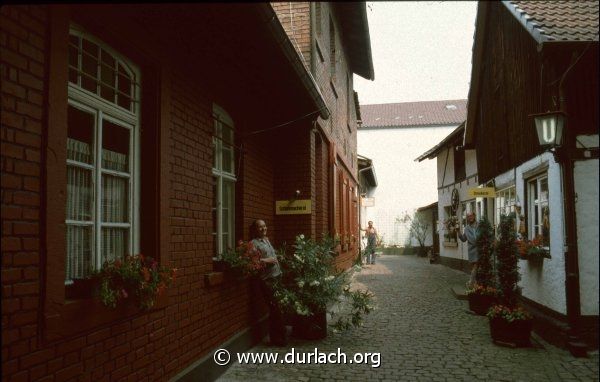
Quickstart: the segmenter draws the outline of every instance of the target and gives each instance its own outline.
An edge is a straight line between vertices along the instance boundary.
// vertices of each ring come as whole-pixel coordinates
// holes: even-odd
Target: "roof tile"
[[[383,127],[400,127],[415,126],[438,125],[457,125],[463,122],[466,118],[466,111],[467,99],[457,100],[429,101],[365,105],[360,105],[360,110],[362,118],[362,128]]]
[[[536,28],[545,40],[562,41],[598,41],[599,21],[599,5],[597,1],[525,1],[519,0],[510,2],[521,15],[527,20],[528,24]]]

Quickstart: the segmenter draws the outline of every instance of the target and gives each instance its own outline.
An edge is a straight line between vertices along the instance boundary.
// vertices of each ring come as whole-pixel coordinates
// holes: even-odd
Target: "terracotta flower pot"
[[[530,337],[533,320],[517,320],[510,322],[500,317],[489,319],[491,338],[495,341],[514,344],[517,346],[530,346]]]
[[[469,309],[478,315],[486,315],[490,307],[496,302],[496,298],[492,296],[487,295],[475,294],[468,294]]]

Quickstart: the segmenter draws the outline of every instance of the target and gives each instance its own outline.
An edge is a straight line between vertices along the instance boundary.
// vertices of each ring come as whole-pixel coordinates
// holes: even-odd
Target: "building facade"
[[[466,213],[475,212],[477,220],[487,215],[485,199],[476,197],[469,190],[478,187],[476,154],[474,149],[464,149],[463,142],[465,127],[463,122],[446,137],[433,147],[418,157],[418,161],[436,158],[438,201],[436,206],[438,218],[435,225],[434,232],[435,239],[439,244],[440,263],[461,270],[470,271],[470,266],[468,262],[468,244],[458,239],[458,233],[462,231],[466,221]]]
[[[378,186],[371,195],[374,199],[374,206],[368,208],[365,219],[373,221],[375,226],[383,237],[383,244],[404,246],[409,244],[408,225],[400,220],[407,214],[412,215],[416,209],[437,200],[436,183],[436,167],[434,163],[414,161],[420,154],[440,141],[464,120],[466,113],[466,100],[450,100],[446,101],[432,101],[371,105],[361,105],[362,125],[359,130],[359,152],[370,158],[377,164]]]
[[[497,222],[499,214],[515,212],[521,241],[534,242],[551,256],[540,261],[519,261],[523,300],[536,316],[535,330],[560,345],[567,345],[575,355],[586,347],[598,348],[598,187],[591,185],[598,182],[598,128],[599,124],[598,91],[598,4],[594,2],[561,3],[557,8],[555,4],[514,1],[495,3],[480,2],[477,15],[472,74],[465,134],[465,146],[476,150],[478,183],[496,188],[496,197],[487,209]],[[560,146],[549,151],[539,143],[533,116],[548,112],[557,112],[567,116]],[[561,13],[561,18],[554,19],[551,15]]]
[[[232,280],[214,270],[213,258],[240,239],[249,239],[248,226],[259,217],[267,222],[270,237],[278,247],[298,233],[317,233],[334,221],[323,210],[335,215],[334,207],[320,209],[296,219],[276,213],[275,201],[292,199],[297,193],[317,206],[333,206],[326,170],[335,169],[330,143],[317,144],[313,128],[333,116],[316,82],[268,3],[243,4],[129,5],[53,5],[5,6],[1,8],[2,154],[2,380],[65,380],[76,377],[89,380],[214,379],[222,370],[215,368],[209,353],[219,347],[247,348],[263,337],[266,308],[250,280]],[[141,311],[131,303],[109,310],[80,285],[80,281],[105,261],[140,253],[176,269],[176,282],[150,311]],[[322,171],[320,186],[314,179]]]
[[[353,75],[357,74],[367,79],[374,79],[365,3],[289,2],[277,2],[272,4],[280,21],[321,91],[330,114],[328,119],[318,118],[310,135],[299,139],[303,143],[296,148],[312,159],[302,176],[295,175],[294,179],[306,179],[306,186],[313,189],[315,214],[307,218],[306,226],[312,229],[309,233],[315,237],[327,232],[340,238],[339,255],[336,260],[339,267],[345,270],[357,259],[360,246],[359,239],[358,214],[359,210],[357,148],[358,97],[353,88]],[[290,243],[295,233],[291,232],[286,238]],[[283,218],[277,221],[277,225],[284,225]]]

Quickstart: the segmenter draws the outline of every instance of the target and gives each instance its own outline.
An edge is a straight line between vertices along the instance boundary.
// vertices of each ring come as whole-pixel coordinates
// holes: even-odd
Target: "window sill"
[[[46,314],[45,319],[45,327],[44,336],[45,340],[50,341],[62,339],[91,330],[104,325],[116,322],[120,320],[134,316],[143,314],[165,308],[169,305],[169,296],[166,294],[157,297],[155,306],[148,310],[142,310],[136,304],[132,302],[120,304],[114,309],[104,306],[98,298],[89,298],[74,300],[66,300],[64,305],[60,308],[59,313],[51,315]]]

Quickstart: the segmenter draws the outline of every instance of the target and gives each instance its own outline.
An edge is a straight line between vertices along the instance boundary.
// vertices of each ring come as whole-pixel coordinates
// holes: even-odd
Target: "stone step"
[[[468,300],[468,298],[466,294],[466,289],[464,285],[452,285],[451,290],[456,299],[463,300]]]

